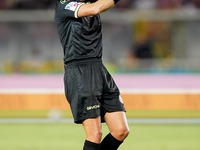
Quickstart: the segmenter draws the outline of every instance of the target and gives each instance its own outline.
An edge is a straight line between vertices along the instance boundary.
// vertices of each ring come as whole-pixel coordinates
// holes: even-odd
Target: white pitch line
[[[0,94],[62,94],[64,93],[64,89],[62,88],[3,88],[5,89],[0,88]]]
[[[200,94],[200,88],[124,88],[120,89],[121,93],[126,94]]]
[[[120,88],[121,95],[122,94],[200,94],[200,88]],[[0,88],[0,94],[64,94],[64,88]]]
[[[127,118],[129,124],[130,123],[148,124],[200,124],[200,119],[198,118]],[[48,118],[0,118],[0,123],[56,123],[54,122],[63,123],[73,123],[73,118],[60,118],[56,119]]]

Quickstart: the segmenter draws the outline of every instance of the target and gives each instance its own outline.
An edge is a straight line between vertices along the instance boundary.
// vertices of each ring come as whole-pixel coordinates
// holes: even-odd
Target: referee
[[[100,0],[96,1],[92,0],[87,1],[85,0],[58,0],[56,4],[55,17],[58,32],[63,49],[64,57],[64,62],[65,72],[64,76],[65,94],[71,108],[75,123],[83,125],[86,135],[86,139],[82,150],[117,150],[120,145],[129,134],[129,129],[125,113],[125,109],[120,94],[119,90],[110,74],[108,72],[102,62],[102,25],[99,14],[113,7],[119,0]],[[101,142],[102,134],[101,123],[106,122],[110,132]]]

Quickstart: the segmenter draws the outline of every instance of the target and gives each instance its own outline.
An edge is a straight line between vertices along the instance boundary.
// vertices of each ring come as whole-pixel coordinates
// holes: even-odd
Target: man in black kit
[[[105,11],[114,6],[119,0],[100,0],[96,1],[90,0],[91,1],[79,0],[58,0],[56,6],[55,17],[55,21],[57,25],[58,32],[64,53],[65,75],[64,73],[65,94],[71,108],[75,123],[82,124],[86,133],[86,139],[82,150],[117,150],[120,145],[129,134],[129,129],[125,113],[125,109],[120,94],[119,90],[111,76],[102,63],[102,27],[100,17],[100,13]],[[101,122],[106,122],[110,132],[101,142],[102,135]]]

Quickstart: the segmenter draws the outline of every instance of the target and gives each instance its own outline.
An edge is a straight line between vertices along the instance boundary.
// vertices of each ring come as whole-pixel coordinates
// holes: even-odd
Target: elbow
[[[93,15],[97,15],[101,13],[101,9],[99,7],[95,7],[93,10]]]

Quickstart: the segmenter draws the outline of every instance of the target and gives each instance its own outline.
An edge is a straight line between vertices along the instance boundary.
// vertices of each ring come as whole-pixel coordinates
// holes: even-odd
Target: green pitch
[[[85,134],[83,129],[81,125],[77,125],[72,123],[58,123],[0,123],[0,149],[3,150],[81,150],[85,138]],[[118,150],[200,150],[200,125],[176,125],[144,124],[129,124],[131,132],[129,136]],[[105,124],[103,124],[103,130],[104,136],[109,132]]]

